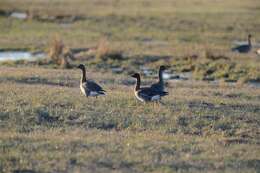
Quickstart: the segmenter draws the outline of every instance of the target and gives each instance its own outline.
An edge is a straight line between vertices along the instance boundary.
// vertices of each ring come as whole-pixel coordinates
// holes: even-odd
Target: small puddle
[[[192,79],[192,74],[191,72],[179,73],[174,73],[164,72],[163,74],[163,78],[166,80],[179,81],[183,80],[187,80]]]
[[[247,83],[245,83],[245,86],[250,86],[248,87],[260,89],[260,82],[256,81],[250,81]],[[220,85],[220,80],[212,80],[214,81],[210,81],[210,83],[216,85]],[[237,83],[235,82],[227,82],[225,83],[229,86],[236,86]]]
[[[2,51],[4,52],[0,52],[0,61],[8,61],[12,60],[10,61],[23,60],[29,60],[31,61],[44,58],[45,56],[46,58],[46,54],[42,53],[44,52],[37,53],[33,53],[26,51]]]
[[[252,81],[248,83],[249,86],[255,88],[259,88],[260,90],[260,82]]]
[[[123,72],[123,68],[117,67],[115,67],[111,69],[113,73],[115,73],[119,74]]]
[[[27,19],[28,17],[27,13],[18,12],[15,12],[11,13],[10,17],[23,20]]]

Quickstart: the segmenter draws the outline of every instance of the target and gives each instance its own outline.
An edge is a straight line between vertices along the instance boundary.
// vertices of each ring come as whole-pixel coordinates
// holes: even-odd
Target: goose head
[[[165,71],[166,70],[166,66],[162,65],[162,67],[161,65],[159,70],[161,71]]]
[[[81,64],[78,66],[76,67],[80,69],[83,70],[85,69],[85,66],[82,64]]]
[[[132,75],[130,76],[137,79],[138,78],[140,78],[140,74],[138,73],[133,73],[135,74]]]
[[[250,47],[251,45],[251,41],[252,35],[250,33],[248,36],[248,43]]]

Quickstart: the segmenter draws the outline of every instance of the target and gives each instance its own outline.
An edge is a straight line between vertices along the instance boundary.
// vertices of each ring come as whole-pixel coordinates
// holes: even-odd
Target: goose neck
[[[160,69],[159,72],[159,82],[162,83],[163,83],[163,70]]]
[[[84,67],[82,70],[82,75],[81,80],[82,84],[84,82],[86,82],[86,71]]]
[[[136,79],[136,83],[135,90],[136,91],[140,89],[141,80],[139,75]]]
[[[248,45],[251,46],[251,39],[252,38],[248,37]]]

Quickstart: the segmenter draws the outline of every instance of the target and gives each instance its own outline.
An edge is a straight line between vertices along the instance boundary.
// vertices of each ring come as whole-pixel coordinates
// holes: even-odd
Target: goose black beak
[[[131,77],[136,78],[138,78],[140,75],[137,73],[135,73],[131,75]]]

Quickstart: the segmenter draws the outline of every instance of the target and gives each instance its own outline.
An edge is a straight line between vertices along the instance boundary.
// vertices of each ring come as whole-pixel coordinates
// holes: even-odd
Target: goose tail
[[[163,90],[160,94],[161,96],[165,96],[169,94],[168,92],[164,91]]]
[[[237,50],[236,46],[235,48],[230,49],[234,52],[238,51]]]
[[[103,90],[98,92],[100,95],[106,95],[105,91],[106,92],[107,91]]]

